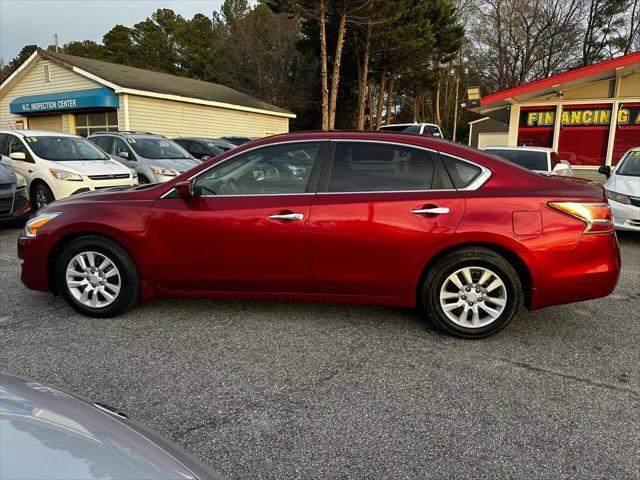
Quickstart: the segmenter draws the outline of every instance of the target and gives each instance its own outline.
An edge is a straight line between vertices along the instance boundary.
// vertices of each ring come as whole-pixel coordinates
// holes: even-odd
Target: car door
[[[425,149],[384,142],[336,141],[330,170],[324,172],[319,191],[312,207],[308,233],[313,287],[316,293],[333,294],[396,296],[405,291],[427,257],[438,249],[454,231],[464,213],[465,201],[454,188],[438,154]]]
[[[35,162],[32,156],[21,139],[14,135],[8,134],[5,141],[4,154],[2,157],[2,164],[14,172],[24,176],[29,185],[34,177],[35,167]],[[20,152],[25,154],[25,160],[14,159],[10,158],[11,153],[15,152]]]
[[[310,289],[309,259],[306,237],[310,209],[324,153],[328,142],[309,141],[258,147],[231,157],[210,167],[191,180],[194,194],[191,199],[184,199],[172,191],[156,201],[151,209],[149,250],[153,263],[155,281],[160,287],[171,290],[257,292],[304,292]]]

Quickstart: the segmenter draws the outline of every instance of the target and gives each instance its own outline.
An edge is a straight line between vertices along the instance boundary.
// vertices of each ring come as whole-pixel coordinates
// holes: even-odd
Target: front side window
[[[100,137],[89,139],[91,141],[99,147],[106,152],[108,152],[110,147],[111,137],[107,136],[100,136]]]
[[[451,182],[443,171],[437,167],[437,158],[433,152],[398,145],[374,143],[342,142],[337,144],[328,186],[328,192],[354,192],[430,190],[452,188]]]
[[[27,150],[25,146],[22,141],[18,138],[12,135],[10,135],[7,142],[7,148],[6,146],[7,155],[18,152],[23,153],[29,158]]]
[[[84,138],[55,136],[31,136],[26,138],[28,144],[35,154],[39,157],[47,160],[58,161],[102,160],[107,160],[110,158],[93,144]]]
[[[136,153],[142,157],[150,159],[190,159],[191,155],[182,147],[176,143],[166,138],[142,137],[133,138],[126,138],[129,145]]]
[[[195,195],[240,195],[263,194],[292,194],[305,192],[320,150],[320,142],[310,142],[264,147],[232,158],[213,167],[196,179],[194,189]]]
[[[196,158],[204,159],[212,156],[213,154],[200,144],[192,141],[188,143],[188,149],[189,153]],[[180,145],[183,146],[185,145]]]
[[[636,176],[640,177],[640,151],[630,151],[622,161],[617,170],[616,169],[616,174],[621,175],[632,176]]]
[[[513,149],[487,149],[487,152],[494,154],[510,162],[530,170],[547,171],[548,167],[547,153],[542,151],[517,150]]]
[[[135,159],[131,153],[131,152],[124,140],[120,138],[114,138],[110,153],[116,156],[120,156],[120,153],[129,153],[129,159],[133,160]]]

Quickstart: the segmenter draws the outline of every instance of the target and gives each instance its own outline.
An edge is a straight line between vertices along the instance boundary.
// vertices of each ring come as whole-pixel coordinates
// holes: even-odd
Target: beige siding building
[[[0,129],[28,128],[58,131],[86,136],[97,131],[112,130],[149,132],[174,137],[191,136],[215,138],[235,135],[251,137],[260,137],[289,132],[289,119],[295,118],[295,114],[222,85],[58,53],[38,50],[12,75],[0,85]]]
[[[588,66],[579,68],[547,78],[483,96],[478,107],[472,109],[486,117],[471,123],[470,145],[480,147],[491,145],[528,146],[548,147],[554,149],[563,160],[569,161],[574,169],[581,170],[579,175],[586,176],[603,165],[616,165],[628,149],[640,146],[640,51]]]

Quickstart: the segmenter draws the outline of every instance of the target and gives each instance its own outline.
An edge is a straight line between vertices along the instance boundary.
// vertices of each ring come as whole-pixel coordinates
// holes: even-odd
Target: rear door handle
[[[304,215],[300,213],[279,213],[277,214],[273,214],[269,216],[269,219],[273,220],[286,221],[293,221],[302,220],[304,217]]]
[[[450,210],[446,207],[432,207],[430,208],[420,208],[411,210],[411,213],[415,215],[435,215],[448,214]]]

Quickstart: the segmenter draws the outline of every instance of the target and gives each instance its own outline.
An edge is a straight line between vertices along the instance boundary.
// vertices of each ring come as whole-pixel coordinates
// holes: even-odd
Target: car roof
[[[11,133],[21,135],[25,137],[36,136],[42,137],[46,136],[69,137],[78,138],[78,136],[76,135],[60,132],[41,130],[24,129],[22,130],[0,130],[0,133],[6,134],[7,133]]]
[[[111,135],[125,137],[146,138],[144,137],[153,138],[167,138],[164,136],[159,134],[155,134],[150,132],[124,131],[99,131],[101,132],[96,132],[88,136]]]
[[[486,146],[482,148],[482,150],[495,149],[507,150],[530,151],[551,152],[555,151],[551,148],[547,147],[529,146],[503,146],[493,145],[491,146]]]
[[[196,141],[204,142],[208,142],[224,144],[231,144],[228,141],[220,138],[216,138],[196,137],[180,137],[176,138],[171,139],[175,141],[181,140]]]

